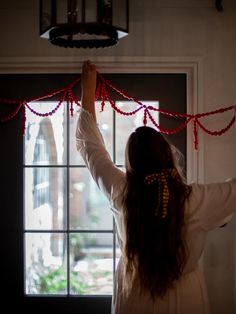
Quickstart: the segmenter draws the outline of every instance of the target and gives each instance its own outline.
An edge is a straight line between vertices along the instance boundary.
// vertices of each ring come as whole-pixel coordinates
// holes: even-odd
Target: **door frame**
[[[202,78],[202,63],[200,59],[190,60],[182,59],[161,59],[148,57],[138,58],[125,57],[115,58],[100,57],[90,59],[96,64],[101,73],[119,73],[160,74],[167,73],[186,74],[187,85],[186,89],[187,93],[186,97],[187,113],[194,114],[202,112],[202,90],[201,86]],[[63,58],[0,58],[0,74],[57,74],[64,73],[73,74],[77,73],[80,75],[81,66],[84,59],[78,58]],[[204,149],[203,136],[199,133],[199,151],[195,151],[193,145],[193,135],[192,124],[187,127],[187,178],[188,182],[199,182],[203,181],[203,171],[204,167],[203,163]],[[87,302],[91,307],[90,312],[98,306],[104,307],[109,307],[110,298],[101,298],[97,300],[96,304],[92,304],[89,301],[90,298],[81,298],[80,302]],[[43,306],[38,297],[28,298],[28,302],[31,301],[37,307]],[[53,307],[53,302],[50,302],[50,298],[44,298],[44,305],[48,308]],[[72,305],[75,310],[78,306],[78,300],[71,298]],[[63,298],[57,298],[57,304],[64,303]],[[12,142],[15,135],[16,134],[12,134]],[[19,235],[22,230],[17,230]]]

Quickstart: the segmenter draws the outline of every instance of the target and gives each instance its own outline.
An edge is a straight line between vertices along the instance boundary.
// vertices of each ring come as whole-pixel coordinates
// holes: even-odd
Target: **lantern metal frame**
[[[91,7],[91,0],[90,3],[90,9],[94,9],[95,20],[93,21],[86,22],[86,0],[64,0],[67,5],[67,11],[63,14],[67,17],[67,21],[62,23],[58,21],[58,0],[40,0],[40,37],[48,39],[53,45],[68,48],[102,48],[112,46],[117,44],[120,38],[128,35],[129,29],[129,0],[94,0],[94,6]],[[122,1],[123,7],[122,16],[125,22],[122,26],[113,24],[114,17],[113,6],[114,1],[118,6]],[[78,21],[77,13],[80,13],[80,20]],[[46,14],[44,11],[46,5],[47,9]]]

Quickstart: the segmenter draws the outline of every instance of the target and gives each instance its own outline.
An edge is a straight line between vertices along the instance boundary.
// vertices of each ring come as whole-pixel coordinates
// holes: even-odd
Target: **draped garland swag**
[[[146,125],[149,118],[153,125],[161,133],[169,135],[177,133],[184,129],[190,123],[192,123],[193,136],[194,140],[194,148],[198,150],[198,132],[199,128],[204,132],[211,136],[220,136],[227,132],[233,125],[236,119],[236,105],[221,108],[211,111],[203,113],[191,114],[173,112],[153,107],[153,106],[144,104],[113,85],[110,81],[98,73],[98,82],[95,97],[96,101],[101,100],[101,111],[103,111],[105,106],[105,102],[108,102],[113,109],[119,114],[126,116],[135,115],[138,111],[143,111],[143,125]],[[55,114],[64,101],[68,102],[71,117],[74,113],[74,107],[76,106],[80,107],[81,105],[74,91],[75,88],[78,84],[80,89],[80,82],[81,78],[79,77],[67,86],[38,97],[26,100],[0,99],[0,103],[15,105],[13,110],[8,115],[0,116],[0,122],[6,122],[14,118],[18,114],[21,109],[23,110],[22,133],[25,134],[26,122],[26,110],[30,111],[34,114],[41,117],[48,117]],[[232,118],[226,126],[218,130],[211,131],[203,125],[201,121],[201,118],[223,113],[232,110],[233,114]],[[53,110],[45,113],[40,113],[31,107],[31,103],[51,98],[56,95],[60,95],[59,102]],[[171,129],[166,129],[158,124],[152,115],[154,111],[167,116],[181,119],[180,125],[178,127]],[[112,90],[122,96],[123,98],[138,104],[137,108],[128,112],[126,112],[117,107],[115,101],[112,100],[109,91]]]

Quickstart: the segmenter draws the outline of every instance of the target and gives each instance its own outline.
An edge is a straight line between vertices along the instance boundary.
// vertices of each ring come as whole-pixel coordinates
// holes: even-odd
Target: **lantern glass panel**
[[[43,33],[45,31],[50,27],[51,27],[51,20],[52,16],[51,7],[51,1],[49,0],[42,0],[41,3],[41,33]]]
[[[57,0],[57,24],[76,23],[80,23],[82,19],[82,0],[67,0],[69,1],[61,0]]]
[[[123,30],[127,30],[127,1],[125,0],[113,0],[112,3],[112,14],[113,20],[112,22],[113,26]]]
[[[112,25],[112,0],[104,0],[102,1],[98,1],[99,5],[99,22],[103,24],[107,24]]]
[[[77,23],[82,23],[82,0],[77,0],[77,8],[76,6],[77,12]]]
[[[67,15],[68,17],[67,10],[67,1],[63,0],[57,0],[56,3],[56,18],[57,24],[63,24],[67,23]]]
[[[85,17],[85,22],[88,23],[96,23],[97,21],[97,1],[95,0],[86,0]]]

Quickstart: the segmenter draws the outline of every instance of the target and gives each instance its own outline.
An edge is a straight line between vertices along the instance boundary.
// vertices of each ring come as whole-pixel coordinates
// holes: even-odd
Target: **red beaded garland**
[[[33,113],[38,116],[43,117],[47,117],[55,113],[61,105],[64,100],[65,100],[66,92],[64,92],[63,96],[55,108],[49,112],[45,113],[42,113],[38,112],[29,106],[29,104],[25,103],[27,104],[25,104],[28,109]]]
[[[147,125],[147,118],[149,118],[152,123],[160,132],[168,135],[180,132],[182,130],[186,127],[190,121],[193,121],[193,125],[194,145],[195,149],[198,149],[198,126],[205,132],[211,136],[220,136],[229,130],[236,121],[236,105],[231,106],[203,113],[193,114],[187,114],[172,112],[162,109],[156,108],[151,105],[147,106],[113,85],[110,81],[104,78],[98,73],[98,84],[95,95],[95,100],[101,99],[101,111],[103,111],[105,106],[105,101],[109,102],[110,106],[118,113],[124,116],[130,116],[136,114],[138,111],[143,110],[143,125]],[[26,118],[26,108],[30,110],[34,114],[38,116],[45,117],[53,115],[61,105],[63,101],[67,100],[70,107],[69,109],[72,117],[74,113],[74,104],[80,107],[81,105],[73,91],[73,89],[80,81],[82,77],[79,77],[66,87],[53,91],[45,95],[31,99],[22,101],[7,99],[0,99],[0,102],[18,105],[16,109],[6,116],[0,117],[0,122],[5,122],[10,120],[15,117],[20,110],[22,106],[24,111],[23,116],[23,133],[25,132]],[[221,114],[232,109],[234,112],[234,116],[227,125],[227,126],[219,130],[212,131],[207,128],[200,122],[200,118],[206,117],[217,114]],[[62,97],[54,109],[45,113],[41,113],[32,108],[29,104],[31,103],[50,98],[62,92]],[[172,117],[185,119],[185,121],[175,128],[169,130],[160,126],[155,120],[151,113],[153,111]],[[129,100],[139,105],[136,109],[126,112],[117,107],[115,101],[112,100],[108,91],[108,87],[124,98]]]
[[[236,119],[235,116],[230,120],[230,121],[226,127],[221,129],[222,130],[216,131],[212,131],[203,126],[201,122],[197,119],[197,123],[201,129],[207,133],[208,134],[212,136],[219,136],[223,134],[230,129],[230,127],[234,124]]]
[[[102,79],[101,88],[101,92],[100,90],[101,94],[101,112],[104,110],[106,97],[107,96],[106,89],[105,80]]]
[[[198,120],[196,117],[193,121],[193,126],[194,142],[194,146],[197,151],[198,148],[198,132],[197,128]]]
[[[23,104],[23,109],[22,124],[22,131],[23,137],[25,135],[26,125],[26,104]]]
[[[0,122],[6,122],[10,120],[15,117],[20,110],[23,104],[23,102],[20,102],[18,105],[18,106],[15,111],[14,111],[8,115],[4,117],[0,117]],[[5,100],[5,103],[12,103],[16,104],[19,102],[12,101],[6,102]],[[0,101],[1,103],[1,99]]]

